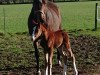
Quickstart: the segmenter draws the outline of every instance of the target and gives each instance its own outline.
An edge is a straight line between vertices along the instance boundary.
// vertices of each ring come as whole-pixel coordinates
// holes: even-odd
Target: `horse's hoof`
[[[41,75],[41,71],[39,71],[35,74],[37,75]]]
[[[39,69],[38,74],[39,75],[41,75],[41,71]]]

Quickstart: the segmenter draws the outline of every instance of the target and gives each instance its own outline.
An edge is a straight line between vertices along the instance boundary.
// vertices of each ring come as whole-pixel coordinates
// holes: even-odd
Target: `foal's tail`
[[[63,34],[63,39],[64,45],[65,43],[68,50],[70,47],[70,41],[69,36],[67,32],[63,32],[62,36]]]

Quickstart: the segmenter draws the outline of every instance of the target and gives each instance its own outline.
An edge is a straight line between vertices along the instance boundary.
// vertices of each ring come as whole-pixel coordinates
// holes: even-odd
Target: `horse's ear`
[[[47,0],[42,0],[42,3],[45,4],[47,3]]]

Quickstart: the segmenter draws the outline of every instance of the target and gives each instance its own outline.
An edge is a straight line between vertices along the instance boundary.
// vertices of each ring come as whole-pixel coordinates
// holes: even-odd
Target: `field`
[[[30,4],[23,4],[21,5],[0,5],[0,75],[23,75],[35,75],[36,67],[36,65],[34,55],[34,50],[32,46],[32,43],[28,34],[27,22],[28,16],[31,10],[32,5]],[[57,3],[58,7],[59,6],[62,16],[62,28],[69,32],[71,41],[72,48],[77,60],[77,64],[79,73],[79,75],[99,75],[100,73],[100,51],[99,53],[100,47],[100,24],[98,21],[98,30],[96,31],[91,31],[94,29],[95,5],[96,2],[92,1],[94,2],[75,2]],[[61,66],[60,69],[56,64],[56,50],[55,52],[53,66],[53,75],[61,75],[62,70]],[[43,53],[41,49],[40,51],[40,60],[41,68],[44,68],[44,64],[43,62],[44,58],[43,57]],[[68,72],[69,72],[68,75],[72,75],[72,72],[73,70],[69,60],[68,67],[69,67]],[[3,7],[5,11],[5,32],[4,30],[4,20]],[[100,5],[100,2],[98,2],[99,3]],[[5,36],[4,34],[5,33]]]

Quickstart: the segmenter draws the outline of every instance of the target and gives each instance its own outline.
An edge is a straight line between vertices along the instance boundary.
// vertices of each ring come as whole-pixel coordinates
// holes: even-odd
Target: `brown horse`
[[[49,27],[47,28],[52,31],[55,31],[61,29],[61,16],[59,10],[60,9],[56,6],[58,5],[56,5],[52,2],[50,2],[46,0],[34,0],[33,2],[33,6],[30,14],[28,20],[28,24],[29,34],[32,36],[33,29],[35,25],[37,25],[41,22],[42,23],[46,23],[44,24]],[[37,65],[37,72],[40,72],[39,67],[39,52],[37,46],[37,45],[38,39],[36,42],[35,40],[33,44],[35,49],[35,54]],[[60,56],[58,50],[57,52],[57,57],[59,64],[60,62]]]
[[[32,37],[33,41],[37,40],[38,38],[42,37],[41,40],[41,45],[44,49],[45,58],[46,62],[45,75],[50,75],[47,73],[51,73],[49,74],[52,75],[52,71],[51,68],[52,70],[52,65],[53,51],[54,48],[58,49],[58,50],[62,56],[63,57],[64,65],[63,71],[63,75],[66,75],[67,65],[67,58],[69,55],[72,59],[75,73],[75,75],[78,75],[78,72],[76,68],[75,59],[74,55],[71,49],[70,43],[68,35],[68,33],[62,30],[52,31],[49,30],[48,27],[47,28],[44,24],[40,24],[40,25],[35,26],[33,30],[35,31],[33,32]],[[64,48],[66,49],[63,49]]]
[[[50,30],[55,31],[61,28],[61,17],[59,9],[57,6],[58,5],[56,5],[52,2],[50,2],[46,0],[34,0],[32,9],[28,19],[28,24],[29,34],[32,35],[33,29],[33,28],[36,24],[40,22],[45,23],[46,23],[46,24]],[[34,19],[35,22],[33,22]]]

